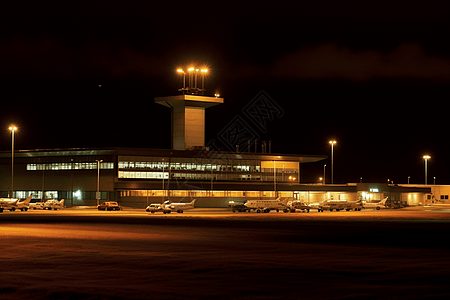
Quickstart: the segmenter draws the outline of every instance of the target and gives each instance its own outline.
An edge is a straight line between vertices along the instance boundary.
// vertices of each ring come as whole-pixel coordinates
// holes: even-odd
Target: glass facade
[[[44,193],[44,199],[75,199],[79,200],[88,199],[96,199],[96,191],[56,191],[47,191],[47,189]],[[14,198],[24,199],[32,195],[32,199],[42,199],[42,191],[14,191]],[[104,191],[100,191],[99,195],[101,200],[107,200],[108,193]]]
[[[27,164],[27,171],[50,170],[90,170],[98,168],[98,162],[69,162],[63,163],[65,162],[55,163],[31,163]],[[114,162],[100,162],[100,169],[114,169]]]
[[[15,197],[20,199],[24,199],[32,195],[32,199],[41,199],[42,197],[42,191],[14,191],[14,195]],[[44,198],[47,199],[58,199],[58,191],[45,191]]]
[[[244,180],[257,181],[274,181],[274,174],[277,182],[297,182],[299,173],[299,162],[266,162],[254,159],[244,159],[210,158],[155,157],[135,156],[118,156],[118,177],[124,179],[130,178],[135,179],[173,179],[200,180],[231,181],[240,181]]]
[[[167,172],[155,172],[135,171],[119,171],[118,174],[118,178],[126,178],[147,179],[168,179],[169,177],[169,173]]]
[[[170,197],[235,197],[239,197],[256,198],[265,197],[272,198],[276,196],[275,191],[243,191],[231,190],[227,191],[221,190],[178,190],[128,190],[126,191],[120,191],[119,194],[120,197],[163,197],[161,196]],[[290,191],[285,192],[277,192],[277,197],[293,197],[296,192]]]

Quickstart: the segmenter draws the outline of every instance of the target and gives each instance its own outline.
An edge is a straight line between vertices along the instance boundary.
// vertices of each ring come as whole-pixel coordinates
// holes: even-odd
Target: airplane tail
[[[279,201],[285,206],[286,206],[288,201],[289,201],[289,198],[287,197],[281,197],[283,198],[279,198]]]
[[[170,210],[172,208],[170,199],[165,201],[161,204],[162,209],[165,210]]]
[[[61,205],[64,205],[64,199],[61,199],[60,202]]]
[[[32,198],[32,195],[31,195],[23,201],[23,204],[28,205],[29,205],[30,202]]]
[[[190,204],[192,207],[196,207],[193,205],[195,205],[196,199],[194,199],[194,200],[190,202]]]
[[[385,205],[386,201],[387,201],[388,197],[385,197],[382,201],[378,202],[380,203],[378,204]]]

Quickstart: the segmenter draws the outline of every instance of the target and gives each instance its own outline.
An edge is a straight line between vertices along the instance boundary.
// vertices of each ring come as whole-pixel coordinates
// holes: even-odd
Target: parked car
[[[40,209],[44,209],[44,202],[36,202],[34,203],[30,203],[29,205],[29,209],[34,209],[32,210]]]
[[[99,205],[98,206],[98,210],[103,210],[107,211],[116,210],[121,210],[121,209],[117,202],[113,202],[109,201],[110,202],[104,202]]]
[[[47,200],[44,204],[43,210],[44,209],[51,210],[55,210],[64,208],[64,199],[58,200],[50,199],[52,200]]]

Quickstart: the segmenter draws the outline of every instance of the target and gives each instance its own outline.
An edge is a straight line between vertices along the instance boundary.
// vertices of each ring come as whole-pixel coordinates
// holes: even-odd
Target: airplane
[[[154,203],[147,206],[146,211],[149,212],[153,213],[158,212],[163,212],[163,214],[172,213],[170,212],[175,211],[179,213],[183,213],[184,210],[187,210],[195,208],[194,205],[196,201],[196,199],[195,199],[189,203],[171,203],[170,199],[161,204],[159,203]]]
[[[15,211],[15,207],[19,199],[13,198],[0,198],[0,213],[1,213],[6,209],[11,211]]]
[[[346,211],[354,210],[355,211],[362,211],[360,210],[364,208],[364,203],[361,201],[359,200],[355,202],[348,202],[345,208]]]
[[[321,202],[319,208],[320,209],[319,211],[323,212],[324,210],[328,210],[332,211],[335,210],[337,211],[344,210],[346,206],[347,202],[346,200],[325,200]]]
[[[189,203],[174,203],[170,202],[170,200],[165,201],[162,205],[162,209],[167,212],[164,213],[170,213],[171,211],[175,211],[178,213],[183,213],[184,210],[187,210],[195,208],[194,206],[196,201],[196,199],[195,199]]]
[[[375,208],[376,210],[380,210],[380,208],[387,208],[386,203],[386,202],[388,198],[389,197],[385,197],[384,199],[377,203],[368,203],[366,201],[363,205],[364,208]]]
[[[32,198],[32,195],[29,196],[29,197],[22,201],[18,201],[16,204],[15,208],[18,209],[20,209],[22,211],[27,211],[29,209],[29,205]]]
[[[314,204],[314,208],[318,209],[318,212],[324,212],[324,210],[328,210],[332,211],[334,210],[339,211],[344,210],[348,211],[352,210],[359,211],[363,208],[363,204],[361,201],[357,201],[337,200],[325,200],[318,204]]]
[[[259,199],[255,200],[247,200],[247,201],[244,205],[251,210],[256,210],[257,213],[263,212],[267,213],[271,210],[276,210],[278,213],[280,209],[284,211],[288,209],[287,204],[287,203],[289,199],[287,198],[278,198],[275,200],[263,200]]]

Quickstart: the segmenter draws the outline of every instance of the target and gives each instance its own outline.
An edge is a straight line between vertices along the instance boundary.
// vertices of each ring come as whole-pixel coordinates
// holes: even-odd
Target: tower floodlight
[[[191,66],[187,68],[188,81],[188,85],[186,88],[186,73],[183,68],[178,68],[176,73],[183,75],[183,87],[177,90],[182,94],[195,95],[204,95],[205,91],[205,78],[209,72],[208,68],[196,68],[195,66]],[[199,72],[201,76],[201,88],[199,87],[198,78]]]

